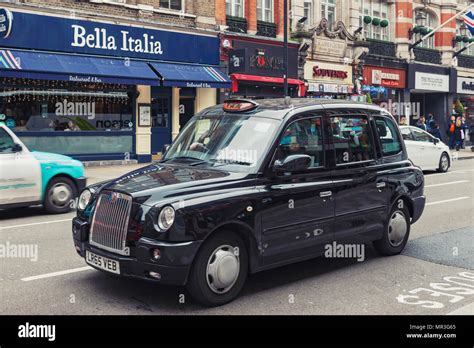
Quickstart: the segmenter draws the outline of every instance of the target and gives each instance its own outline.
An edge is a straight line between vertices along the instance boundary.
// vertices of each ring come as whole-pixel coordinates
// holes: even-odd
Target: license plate
[[[119,262],[99,255],[93,253],[88,251],[86,251],[86,262],[89,264],[106,271],[117,274],[120,274],[120,266]]]

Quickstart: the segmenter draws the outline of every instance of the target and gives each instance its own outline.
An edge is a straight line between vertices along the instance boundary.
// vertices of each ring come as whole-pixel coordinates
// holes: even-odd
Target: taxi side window
[[[392,120],[386,117],[375,117],[376,127],[377,125],[377,131],[380,141],[382,148],[382,152],[384,156],[390,156],[398,154],[402,151],[401,140],[397,130],[398,128]]]
[[[282,160],[291,155],[305,154],[311,157],[311,163],[310,168],[315,168],[324,166],[323,157],[324,159],[322,132],[322,122],[320,117],[302,119],[290,124],[283,133],[277,150],[276,157],[277,160]]]
[[[9,153],[13,152],[14,144],[14,142],[12,138],[5,130],[0,128],[0,153]]]
[[[335,148],[336,154],[336,164],[341,164],[354,163],[371,160],[375,159],[374,152],[374,148],[367,117],[365,116],[352,116],[347,115],[343,116],[335,116],[331,117],[331,125]]]

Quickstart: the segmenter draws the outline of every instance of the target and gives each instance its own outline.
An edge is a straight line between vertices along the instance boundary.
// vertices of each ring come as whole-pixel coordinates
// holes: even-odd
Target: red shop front
[[[363,75],[364,80],[363,81],[363,90],[368,91],[370,90],[371,95],[374,102],[381,102],[390,100],[395,101],[399,101],[400,96],[407,85],[407,73],[405,69],[381,67],[375,66],[364,66]]]

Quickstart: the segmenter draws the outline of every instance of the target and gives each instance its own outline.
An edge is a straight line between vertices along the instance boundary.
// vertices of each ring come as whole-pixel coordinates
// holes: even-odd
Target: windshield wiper
[[[234,164],[241,165],[250,166],[253,164],[250,162],[243,161],[228,159],[212,159],[208,161],[221,164],[223,165],[228,164]]]

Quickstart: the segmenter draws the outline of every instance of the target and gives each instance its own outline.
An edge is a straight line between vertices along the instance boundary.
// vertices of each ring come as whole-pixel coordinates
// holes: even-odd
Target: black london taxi
[[[382,256],[400,254],[409,239],[410,226],[420,218],[425,204],[423,172],[409,161],[399,128],[391,115],[379,107],[355,102],[289,98],[267,100],[231,99],[220,105],[208,108],[193,117],[159,161],[110,181],[90,186],[81,193],[78,203],[77,217],[73,220],[73,238],[76,250],[94,268],[122,276],[144,279],[164,284],[185,286],[196,301],[207,306],[223,305],[237,297],[249,274],[323,255],[327,243],[371,243]]]

